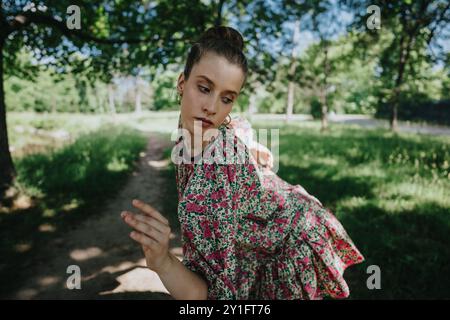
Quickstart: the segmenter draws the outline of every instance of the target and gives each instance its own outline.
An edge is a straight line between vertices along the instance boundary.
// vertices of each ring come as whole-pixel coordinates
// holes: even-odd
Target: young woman
[[[175,153],[182,158],[176,165],[176,178],[178,190],[178,215],[181,226],[183,245],[183,258],[182,262],[168,252],[170,228],[167,219],[146,203],[132,202],[143,214],[122,213],[125,220],[135,230],[130,236],[143,246],[148,267],[158,273],[164,285],[175,299],[320,299],[326,296],[337,298],[349,297],[349,289],[343,277],[344,269],[365,260],[333,214],[299,185],[291,185],[270,171],[273,164],[272,155],[268,149],[248,139],[251,126],[244,118],[230,119],[229,114],[247,78],[247,62],[243,52],[243,38],[234,28],[220,26],[208,29],[191,48],[183,71],[178,78],[177,87],[180,98],[181,110],[178,127],[188,133],[180,136],[175,145]],[[226,163],[200,161],[208,154],[210,158],[228,155]],[[195,148],[195,140],[202,137],[201,148]],[[238,161],[241,154],[247,161]],[[215,133],[207,137],[206,132]]]

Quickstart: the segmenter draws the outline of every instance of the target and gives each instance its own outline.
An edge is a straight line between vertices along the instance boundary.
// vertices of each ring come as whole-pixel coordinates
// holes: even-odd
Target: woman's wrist
[[[169,273],[172,268],[174,260],[173,262],[174,257],[176,259],[170,252],[168,252],[166,258],[165,258],[163,263],[162,263],[160,268],[156,270],[154,270],[159,276],[163,276]]]
[[[163,284],[172,297],[177,300],[190,300],[207,299],[208,293],[208,284],[202,276],[186,267],[175,255],[168,253],[167,260],[161,263],[161,267],[158,271],[154,270],[158,275]]]

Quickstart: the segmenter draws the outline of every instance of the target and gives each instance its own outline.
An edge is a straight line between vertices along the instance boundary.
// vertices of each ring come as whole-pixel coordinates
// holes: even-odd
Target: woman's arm
[[[135,229],[130,235],[131,238],[142,245],[148,268],[156,272],[166,288],[175,299],[188,300],[207,299],[207,282],[188,268],[173,255],[169,251],[169,240],[171,231],[168,220],[163,216],[159,212],[149,205],[140,201],[133,201],[133,205],[145,214],[136,214],[126,211],[122,212],[121,216],[127,224]]]
[[[161,271],[157,272],[161,280],[166,288],[175,299],[180,300],[206,300],[208,287],[206,281],[201,276],[187,268],[179,259],[170,253],[169,254],[167,264]]]

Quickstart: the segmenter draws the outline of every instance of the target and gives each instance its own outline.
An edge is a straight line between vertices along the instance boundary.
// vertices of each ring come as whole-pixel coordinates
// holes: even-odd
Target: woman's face
[[[182,127],[188,130],[192,137],[194,136],[194,121],[197,126],[196,133],[200,132],[203,134],[207,130],[213,128],[218,128],[225,120],[238,96],[244,81],[244,73],[240,67],[231,63],[225,58],[213,53],[207,52],[193,67],[187,81],[183,72],[179,75],[177,87],[178,93],[182,93],[181,104],[181,117]],[[203,118],[213,123],[202,127],[202,121],[198,118]]]

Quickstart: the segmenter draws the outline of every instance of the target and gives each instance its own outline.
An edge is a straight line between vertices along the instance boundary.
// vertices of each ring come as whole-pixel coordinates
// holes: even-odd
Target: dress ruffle
[[[238,224],[238,241],[242,250],[237,251],[238,259],[244,261],[254,261],[253,265],[241,266],[242,274],[236,281],[249,290],[243,295],[255,299],[320,299],[326,296],[334,298],[344,298],[349,296],[349,288],[343,277],[345,269],[351,265],[363,262],[364,258],[353,243],[343,227],[330,210],[326,208],[314,197],[308,194],[304,188],[299,185],[291,185],[277,176],[263,176],[263,189],[259,204],[245,201],[243,217]],[[247,274],[256,271],[257,275],[253,278]],[[252,184],[258,181],[254,180]]]
[[[253,279],[245,276],[236,282],[241,283],[247,283],[244,287],[252,288],[247,294],[250,299],[320,299],[326,296],[333,298],[345,298],[349,296],[349,288],[343,277],[344,272],[347,267],[364,261],[363,257],[348,236],[342,226],[328,209],[321,207],[313,200],[304,198],[304,209],[298,211],[292,222],[294,226],[291,231],[283,240],[282,246],[274,251],[269,251],[262,248],[247,246],[247,251],[240,253],[240,258],[257,262],[256,264],[247,267],[248,273],[256,269],[257,275],[251,284],[247,281]]]

